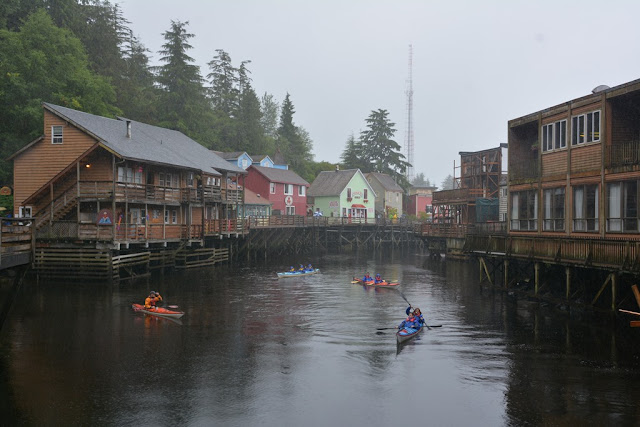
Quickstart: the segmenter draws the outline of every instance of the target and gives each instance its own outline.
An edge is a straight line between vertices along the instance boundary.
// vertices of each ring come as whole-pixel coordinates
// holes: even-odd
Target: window
[[[589,232],[598,231],[599,227],[598,220],[599,203],[598,184],[588,185],[575,186],[573,190],[573,231],[583,232]]]
[[[165,224],[177,224],[177,210],[173,209],[175,210],[165,210],[164,215],[164,220]]]
[[[274,183],[270,183],[270,194],[275,194],[276,192],[276,184]]]
[[[542,126],[542,151],[545,152],[566,148],[566,136],[567,120],[562,120]]]
[[[287,195],[293,195],[293,185],[291,184],[284,184],[284,194]]]
[[[52,141],[51,139],[52,144],[62,144],[63,142],[63,126],[52,126]]]
[[[543,230],[548,231],[557,231],[564,230],[565,206],[565,188],[563,187],[544,190],[543,194],[544,200],[543,206],[544,212]]]
[[[286,206],[286,215],[295,215],[295,206]]]
[[[304,185],[300,185],[298,188],[298,195],[301,196],[305,196],[306,187]]]
[[[365,188],[363,191],[363,197],[366,202],[368,199],[368,189]]]
[[[160,173],[159,176],[159,185],[163,187],[178,187],[178,176],[170,173]]]
[[[572,145],[576,145],[584,143],[595,142],[600,141],[600,111],[594,111],[581,115],[572,117]]]
[[[136,169],[129,167],[118,167],[118,182],[128,183],[132,183],[141,184],[142,182],[142,167],[136,168]]]
[[[187,186],[189,187],[193,187],[194,185],[194,174],[193,172],[189,172],[187,175]]]
[[[530,231],[537,230],[537,209],[538,207],[537,192],[533,190],[512,193],[511,218],[511,230],[521,230]]]
[[[31,218],[32,216],[32,207],[30,206],[20,206],[18,216],[21,218]]]
[[[351,188],[347,188],[347,199],[352,199],[352,192]]]
[[[242,167],[243,169],[247,169],[248,167],[248,160],[245,158],[243,158],[241,162]]]
[[[638,181],[624,181],[626,182],[610,183],[607,187],[608,204],[607,221],[607,231],[618,232],[639,232],[638,203]]]

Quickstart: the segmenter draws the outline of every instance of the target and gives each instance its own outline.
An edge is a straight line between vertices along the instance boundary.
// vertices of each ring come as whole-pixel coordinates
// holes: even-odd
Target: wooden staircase
[[[54,201],[53,205],[49,204],[36,215],[35,225],[35,229],[38,230],[51,221],[56,221],[61,219],[70,212],[77,206],[77,184],[74,184],[59,197]],[[53,216],[51,213],[53,208]]]

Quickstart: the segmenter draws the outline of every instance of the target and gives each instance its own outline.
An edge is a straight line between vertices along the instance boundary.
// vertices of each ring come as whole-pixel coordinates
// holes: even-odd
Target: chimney
[[[130,139],[131,137],[131,120],[126,120],[126,137]]]

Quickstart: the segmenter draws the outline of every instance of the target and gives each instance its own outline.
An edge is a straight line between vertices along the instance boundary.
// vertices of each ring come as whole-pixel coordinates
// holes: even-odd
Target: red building
[[[244,183],[246,188],[256,193],[273,204],[272,209],[272,214],[293,215],[306,215],[308,182],[291,170],[286,170],[252,165],[247,170],[248,174]]]
[[[432,194],[438,187],[411,187],[409,191],[409,195],[405,212],[408,215],[412,215],[420,218],[424,212],[426,219],[430,220],[432,217]]]

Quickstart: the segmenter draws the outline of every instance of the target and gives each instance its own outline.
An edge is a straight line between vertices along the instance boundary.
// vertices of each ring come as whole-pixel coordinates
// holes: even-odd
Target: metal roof
[[[347,170],[321,171],[311,185],[307,194],[314,197],[330,196],[339,195],[344,189],[358,171],[358,169],[351,169]]]
[[[254,169],[261,174],[267,178],[270,182],[285,183],[289,184],[304,185],[308,187],[309,183],[292,170],[288,170],[275,168],[252,165],[247,169]]]
[[[394,179],[390,176],[386,174],[375,172],[371,172],[364,175],[367,177],[374,177],[381,185],[385,191],[389,191],[404,192],[401,186],[398,185]]]
[[[123,158],[142,161],[175,166],[202,171],[209,174],[220,175],[219,170],[246,174],[244,170],[228,162],[213,152],[180,132],[122,118],[112,119],[87,113],[48,103],[44,103],[44,107],[48,110],[91,135],[107,148]],[[127,137],[127,123],[131,123],[131,137]]]

